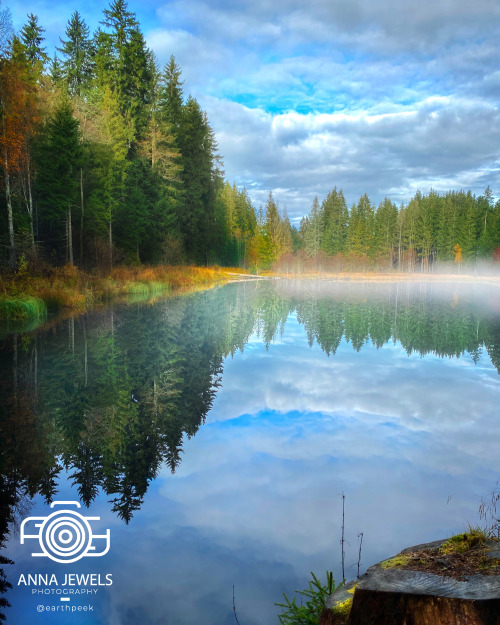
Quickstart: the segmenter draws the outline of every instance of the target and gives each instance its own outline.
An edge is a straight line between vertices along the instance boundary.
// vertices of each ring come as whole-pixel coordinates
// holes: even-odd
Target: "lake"
[[[500,478],[500,292],[496,286],[428,283],[368,284],[280,280],[231,284],[206,291],[107,307],[76,318],[55,319],[36,331],[22,326],[3,329],[0,353],[2,536],[5,547],[1,564],[11,589],[0,586],[12,607],[1,608],[10,623],[172,624],[234,625],[233,593],[240,625],[276,625],[282,593],[306,588],[311,570],[324,580],[327,568],[341,582],[342,492],[345,496],[345,578],[356,578],[360,537],[363,533],[360,571],[408,546],[449,536],[479,522],[478,507]]]

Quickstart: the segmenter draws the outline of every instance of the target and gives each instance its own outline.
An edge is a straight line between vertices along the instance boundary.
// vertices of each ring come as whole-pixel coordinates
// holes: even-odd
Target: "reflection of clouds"
[[[235,586],[236,605],[240,620],[251,625],[274,622],[276,611],[274,601],[279,600],[283,591],[302,581],[294,572],[290,564],[280,561],[242,537],[238,545],[226,546],[219,535],[203,528],[166,526],[165,519],[170,518],[168,507],[160,498],[155,498],[156,508],[163,513],[157,524],[148,526],[145,533],[127,529],[123,533],[123,540],[134,541],[138,546],[128,563],[124,560],[121,567],[116,563],[116,585],[120,590],[118,596],[114,595],[110,625],[135,625],[139,623],[176,623],[189,625],[202,622],[208,625],[228,625],[234,623],[232,607],[232,587]],[[134,579],[130,574],[131,564],[134,571]]]
[[[468,357],[443,359],[428,354],[424,359],[417,354],[408,356],[402,347],[389,342],[378,350],[366,344],[359,355],[343,340],[336,354],[327,358],[318,346],[308,348],[302,327],[290,319],[281,345],[271,345],[268,352],[253,350],[225,363],[223,386],[206,421],[232,419],[243,413],[253,414],[268,409],[286,412],[297,410],[322,413],[327,415],[359,413],[368,415],[370,422],[395,418],[407,428],[434,432],[467,427],[492,418],[500,387],[500,378],[485,355],[477,366]],[[255,396],[255,388],[259,388],[259,395]]]
[[[196,437],[185,443],[185,458],[174,479],[166,478],[159,491],[183,509],[183,523],[217,533],[221,544],[236,547],[242,540],[253,541],[255,551],[271,551],[280,560],[311,568],[310,562],[319,562],[319,569],[337,565],[339,528],[339,491],[344,490],[347,496],[347,526],[353,560],[358,530],[365,532],[365,566],[409,544],[436,538],[460,530],[467,521],[476,522],[480,495],[487,493],[497,478],[500,466],[498,457],[496,411],[499,388],[498,375],[485,356],[477,367],[468,359],[409,356],[398,346],[390,344],[379,350],[367,345],[357,355],[350,345],[342,344],[336,356],[327,358],[317,346],[308,347],[302,330],[292,318],[286,326],[284,341],[265,352],[264,345],[226,361],[223,384],[207,422]]]
[[[340,580],[340,491],[346,494],[347,577],[355,576],[358,532],[364,531],[363,568],[407,546],[448,535],[476,521],[480,496],[488,494],[499,474],[497,409],[500,379],[485,354],[475,367],[470,358],[409,357],[400,346],[389,343],[378,349],[366,344],[358,354],[343,340],[335,356],[327,357],[316,343],[310,349],[302,326],[290,314],[282,337],[267,349],[255,334],[243,351],[225,360],[222,384],[205,425],[184,446],[183,460],[174,477],[165,468],[150,488],[143,505],[127,527],[109,513],[108,497],[102,495],[89,512],[102,516],[101,527],[111,527],[111,553],[90,563],[82,562],[79,570],[113,572],[114,586],[102,599],[103,622],[115,625],[162,623],[232,625],[232,585],[236,586],[236,601],[240,622],[252,625],[276,622],[274,602],[280,600],[282,592],[306,586],[310,569],[322,575],[328,567]],[[28,608],[14,607],[14,623],[31,622]],[[10,553],[21,568],[30,566],[14,544]],[[72,499],[69,483],[62,485],[59,499]],[[11,596],[22,596],[14,589]]]

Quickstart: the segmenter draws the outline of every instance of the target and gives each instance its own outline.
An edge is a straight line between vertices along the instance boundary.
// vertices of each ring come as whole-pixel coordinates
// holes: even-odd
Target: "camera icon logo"
[[[57,510],[45,517],[28,517],[22,521],[20,532],[20,543],[24,544],[25,539],[38,539],[41,551],[33,552],[32,557],[47,557],[56,562],[66,564],[75,562],[84,557],[100,557],[108,553],[110,545],[110,532],[109,528],[104,535],[93,534],[89,521],[98,521],[101,517],[85,517],[73,510]],[[80,508],[80,503],[72,501],[51,502],[51,508],[57,505],[73,505]],[[97,550],[98,545],[101,550]]]

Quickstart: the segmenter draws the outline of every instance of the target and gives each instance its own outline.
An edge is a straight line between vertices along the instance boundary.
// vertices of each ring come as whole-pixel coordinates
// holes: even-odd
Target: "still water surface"
[[[311,570],[322,576],[328,568],[340,582],[341,491],[346,495],[346,578],[356,577],[359,532],[364,532],[361,570],[407,546],[448,536],[478,521],[478,506],[500,477],[499,431],[500,367],[500,292],[494,286],[328,284],[279,282],[233,284],[201,293],[170,297],[154,303],[132,303],[49,324],[39,331],[4,332],[0,349],[2,533],[6,547],[2,554],[14,563],[1,565],[12,587],[4,596],[12,606],[4,609],[8,624],[97,623],[109,624],[234,625],[233,586],[241,625],[274,625],[281,595],[305,587]],[[51,501],[79,501],[82,515],[101,518],[91,522],[94,535],[110,529],[111,547],[106,555],[63,564],[31,555],[39,541],[32,539],[20,545],[19,524],[26,516],[48,516]],[[21,574],[55,573],[60,586],[69,573],[112,574],[112,586],[99,586],[95,595],[71,596],[69,606],[93,605],[93,613],[39,613],[36,606],[63,606],[58,595],[33,594],[35,588],[17,584]]]

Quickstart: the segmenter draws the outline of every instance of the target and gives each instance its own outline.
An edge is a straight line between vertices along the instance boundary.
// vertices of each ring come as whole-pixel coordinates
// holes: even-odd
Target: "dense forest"
[[[246,191],[224,180],[223,165],[213,129],[197,100],[185,95],[180,69],[173,55],[163,69],[148,48],[135,15],[129,11],[125,0],[114,0],[103,12],[101,27],[92,35],[80,13],[72,13],[53,58],[49,60],[44,43],[44,28],[33,13],[17,35],[12,29],[8,10],[0,8],[0,160],[2,192],[0,196],[0,264],[11,269],[70,263],[85,269],[108,268],[115,264],[172,264],[183,263],[237,265],[253,269],[276,267],[286,270],[376,268],[380,269],[429,270],[446,261],[458,263],[497,259],[500,242],[500,202],[495,203],[489,186],[479,198],[467,191],[422,194],[418,191],[407,205],[397,206],[387,198],[376,208],[365,194],[349,210],[341,190],[335,187],[321,203],[316,197],[307,216],[295,227],[270,192],[266,205],[255,210]]]

